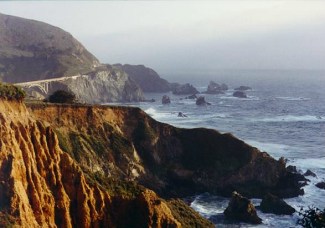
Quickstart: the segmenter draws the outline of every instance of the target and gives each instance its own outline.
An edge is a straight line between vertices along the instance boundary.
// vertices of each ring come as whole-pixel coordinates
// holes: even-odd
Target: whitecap
[[[308,122],[321,122],[325,121],[325,116],[320,116],[314,115],[316,116],[310,115],[297,116],[291,115],[287,115],[283,116],[277,116],[264,118],[260,119],[255,119],[251,121],[273,122],[301,122],[299,121]]]
[[[276,97],[276,99],[284,100],[289,101],[306,101],[310,100],[310,98],[302,97]]]
[[[323,158],[308,158],[298,159],[294,159],[294,164],[305,169],[325,169],[325,157],[321,157]]]
[[[235,97],[231,95],[229,96],[221,96],[220,99],[226,99],[235,100],[250,101],[259,101],[260,99],[259,97],[253,96],[248,95],[247,98],[241,98]]]
[[[145,110],[144,110],[147,114],[151,116],[155,116],[157,113],[156,109],[155,109],[151,107],[149,108]]]
[[[260,142],[252,140],[245,140],[246,143],[257,148],[262,151],[266,152],[270,154],[276,158],[279,158],[283,156],[287,156],[285,155],[291,152],[289,151],[293,151],[295,150],[292,146],[284,145],[285,144],[268,143]]]

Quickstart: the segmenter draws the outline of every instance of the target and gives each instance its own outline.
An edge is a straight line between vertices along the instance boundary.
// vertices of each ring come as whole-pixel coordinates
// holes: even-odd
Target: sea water
[[[154,98],[157,102],[136,104],[154,118],[159,121],[179,127],[189,128],[202,127],[212,128],[224,133],[229,132],[253,146],[267,152],[276,159],[283,157],[288,158],[288,165],[294,165],[303,174],[308,168],[318,176],[316,177],[307,177],[310,181],[308,185],[304,187],[305,195],[284,200],[299,211],[301,207],[315,206],[321,208],[325,208],[325,190],[318,189],[315,184],[325,179],[325,71],[224,71],[214,73],[193,75],[168,77],[168,81],[190,82],[201,91],[205,91],[210,80],[220,83],[228,83],[229,89],[225,94],[213,95],[202,94],[211,105],[205,106],[197,106],[194,100],[184,99],[185,96],[177,96],[170,93],[155,93],[145,94],[148,99]],[[258,210],[258,214],[263,220],[263,224],[255,226],[242,223],[229,223],[222,215],[230,199],[216,196],[205,193],[195,198],[191,206],[202,215],[212,221],[219,227],[297,227],[298,212],[291,216],[279,216],[271,214],[265,214]],[[252,91],[247,91],[248,98],[236,98],[232,96],[234,88],[242,85],[252,86]],[[165,94],[171,97],[171,104],[161,105],[161,97]],[[259,205],[260,199],[251,199],[255,205]],[[188,117],[178,117],[179,111]]]

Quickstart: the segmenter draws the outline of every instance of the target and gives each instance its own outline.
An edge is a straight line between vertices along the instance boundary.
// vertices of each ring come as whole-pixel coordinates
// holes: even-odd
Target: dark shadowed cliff
[[[153,69],[146,67],[143,65],[134,65],[124,64],[126,65],[119,64],[115,64],[113,65],[121,69],[127,73],[134,81],[136,81],[144,92],[166,92],[171,90],[169,82],[167,80],[160,78],[160,76]]]
[[[284,159],[276,160],[264,153],[229,134],[222,134],[214,130],[201,128],[197,129],[182,129],[173,127],[169,125],[157,122],[138,108],[120,107],[96,106],[29,105],[29,110],[38,118],[51,124],[59,136],[59,141],[62,149],[74,157],[83,169],[96,171],[99,176],[104,177],[113,176],[138,182],[164,196],[186,196],[198,193],[207,192],[229,196],[234,190],[248,196],[261,197],[268,192],[283,197],[292,197],[303,193],[300,188],[297,177],[286,169]]]

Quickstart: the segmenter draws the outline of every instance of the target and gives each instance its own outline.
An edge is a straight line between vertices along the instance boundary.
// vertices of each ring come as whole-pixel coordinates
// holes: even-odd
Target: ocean
[[[229,132],[253,146],[267,152],[276,159],[283,157],[288,158],[288,165],[294,165],[303,174],[308,168],[318,176],[316,177],[307,177],[310,181],[308,185],[304,187],[305,195],[284,200],[299,211],[301,207],[315,206],[321,208],[325,208],[325,190],[318,189],[314,184],[325,180],[325,71],[310,71],[306,70],[284,71],[269,70],[265,71],[224,71],[210,72],[206,74],[200,73],[188,75],[165,75],[169,81],[187,82],[192,83],[200,92],[205,91],[210,80],[220,83],[226,83],[230,88],[225,94],[215,95],[208,95],[204,94],[206,101],[212,104],[208,106],[197,106],[194,100],[184,99],[185,96],[177,96],[170,93],[145,93],[147,99],[153,98],[157,102],[132,104],[139,107],[158,121],[185,128],[205,127],[215,129],[221,132]],[[263,224],[257,225],[230,223],[224,219],[223,212],[227,206],[229,199],[205,193],[196,197],[190,206],[220,227],[297,227],[298,212],[291,216],[279,216],[271,214],[265,214],[258,210],[258,214],[263,220]],[[247,91],[248,98],[236,98],[232,96],[234,89],[242,84],[252,87],[252,91]],[[171,105],[161,105],[161,97],[166,94],[171,98]],[[253,205],[259,205],[260,199],[252,199]],[[178,117],[178,112],[182,112],[188,117]]]

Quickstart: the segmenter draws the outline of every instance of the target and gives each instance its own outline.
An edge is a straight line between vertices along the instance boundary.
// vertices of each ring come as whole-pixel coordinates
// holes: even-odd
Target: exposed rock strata
[[[22,103],[12,102],[0,100],[0,135],[0,214],[1,224],[8,226],[14,225],[24,227],[180,227],[187,221],[198,222],[201,227],[212,227],[212,224],[205,220],[195,213],[189,217],[179,216],[169,202],[160,198],[152,191],[136,185],[132,188],[121,185],[112,186],[109,182],[99,184],[103,179],[99,178],[96,172],[92,171],[85,172],[75,160],[67,153],[61,150],[56,133],[48,123],[35,119]],[[74,123],[77,128],[82,128],[82,122],[76,118],[79,114],[75,113]],[[105,118],[118,117],[118,113],[113,113]],[[97,122],[88,122],[90,126]],[[46,115],[53,115],[52,112]],[[60,122],[60,118],[55,121]]]
[[[228,196],[235,190],[249,197],[262,197],[268,192],[281,197],[292,197],[304,193],[299,182],[304,179],[302,175],[291,173],[286,169],[284,159],[276,160],[264,153],[229,134],[222,134],[214,130],[200,128],[196,129],[182,129],[173,127],[167,124],[157,122],[138,108],[96,106],[28,105],[31,112],[39,118],[50,123],[55,128],[59,135],[61,148],[73,156],[84,170],[93,170],[105,176],[113,175],[137,181],[162,195],[175,196],[186,196],[206,192]]]
[[[84,103],[95,103],[118,102],[123,102],[140,101],[144,100],[144,96],[141,90],[137,84],[129,78],[125,72],[113,67],[105,66],[92,73],[87,74],[74,77],[68,77],[62,80],[46,82],[47,91],[40,90],[40,85],[45,83],[29,83],[21,84],[23,89],[31,96],[41,98],[45,98],[54,93],[55,91],[60,90],[70,91],[74,93],[78,101]]]

